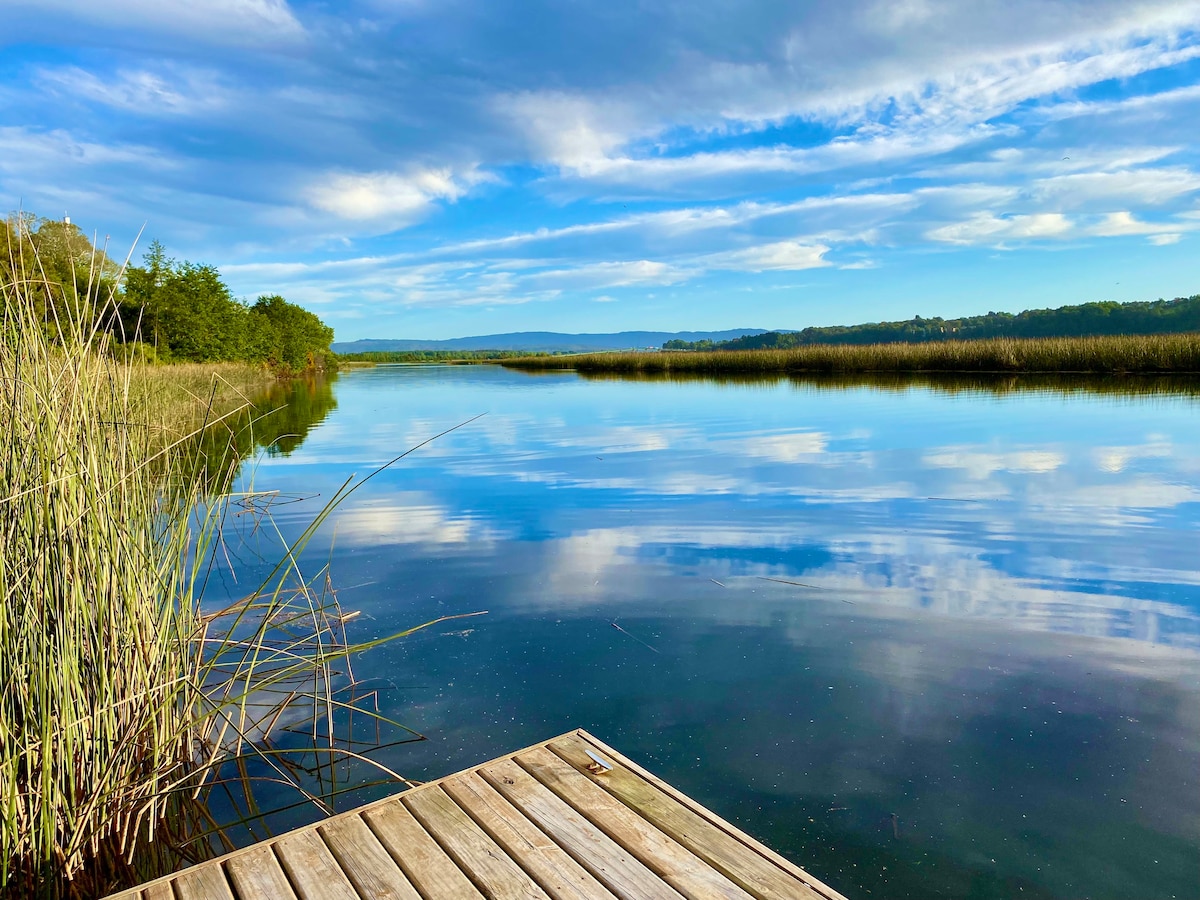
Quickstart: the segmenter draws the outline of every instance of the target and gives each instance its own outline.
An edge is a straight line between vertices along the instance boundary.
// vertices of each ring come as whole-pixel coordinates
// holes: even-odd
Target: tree
[[[261,327],[274,338],[275,343],[269,358],[276,364],[295,371],[320,366],[329,354],[329,347],[333,339],[333,330],[324,324],[315,314],[287,301],[279,295],[264,295],[249,309],[255,323],[262,322]]]
[[[76,226],[70,222],[40,218],[28,213],[11,213],[3,222],[3,242],[0,246],[0,279],[11,282],[20,281],[25,285],[27,295],[33,298],[47,327],[56,330],[65,329],[72,325],[87,327],[97,324],[107,329],[112,323],[108,301],[115,293],[119,267]],[[104,322],[80,322],[82,310],[97,310],[105,316]]]

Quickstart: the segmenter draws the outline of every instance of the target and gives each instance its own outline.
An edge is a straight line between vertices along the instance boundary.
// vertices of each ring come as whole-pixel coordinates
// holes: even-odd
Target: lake
[[[379,693],[381,710],[429,738],[379,749],[378,757],[410,779],[431,779],[579,726],[587,729],[852,898],[1196,898],[1200,889],[1200,389],[1124,393],[1119,382],[1047,382],[1024,391],[1017,382],[755,382],[586,380],[570,372],[534,376],[491,366],[365,368],[340,375],[304,432],[244,470],[255,489],[282,491],[273,516],[283,535],[294,538],[342,482],[459,423],[484,414],[373,477],[336,512],[304,554],[313,572],[328,563],[355,640],[368,640],[438,616],[488,610],[372,650],[353,661],[356,676]],[[244,549],[270,544],[264,533],[240,530]],[[343,798],[342,809],[387,792],[376,788]],[[316,817],[302,809],[282,818],[290,826]],[[223,575],[214,590],[239,591]]]

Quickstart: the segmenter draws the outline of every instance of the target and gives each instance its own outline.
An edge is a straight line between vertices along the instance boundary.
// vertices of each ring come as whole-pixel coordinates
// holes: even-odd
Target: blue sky
[[[8,208],[71,218],[123,257],[138,235],[161,240],[175,257],[216,264],[240,297],[275,291],[314,310],[345,340],[372,337],[438,338],[518,330],[586,331],[797,327],[929,315],[955,315],[1106,299],[1150,299],[1200,293],[1200,3],[1179,0],[826,0],[790,3],[647,0],[639,4],[425,0],[314,3],[277,0],[91,0],[0,0],[0,198]]]

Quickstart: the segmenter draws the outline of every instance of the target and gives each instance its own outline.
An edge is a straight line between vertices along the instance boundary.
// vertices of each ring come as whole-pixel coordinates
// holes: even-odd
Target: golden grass
[[[1077,373],[1100,374],[1135,373],[1200,373],[1200,333],[1164,335],[1044,338],[863,345],[811,345],[795,349],[697,352],[676,351],[589,354],[569,357],[534,357],[502,361],[501,365],[532,371],[567,369],[593,373],[687,373],[721,375],[902,372],[1005,373]]]

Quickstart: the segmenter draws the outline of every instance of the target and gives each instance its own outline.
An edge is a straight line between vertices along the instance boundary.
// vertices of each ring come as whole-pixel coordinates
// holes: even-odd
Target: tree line
[[[868,323],[851,326],[810,327],[794,332],[770,332],[759,335],[748,335],[725,342],[672,340],[663,344],[663,350],[717,350],[786,349],[817,344],[870,344],[915,343],[952,340],[974,340],[1005,337],[1016,338],[1162,334],[1200,331],[1200,294],[1191,297],[1143,302],[1094,302],[1051,309],[1031,309],[1019,313],[991,312],[984,315],[952,319],[915,317],[905,321]]]
[[[353,353],[342,353],[337,355],[338,360],[349,362],[367,362],[379,364],[403,363],[479,362],[551,355],[546,353],[517,350],[417,350],[413,351],[365,351]]]
[[[48,328],[55,321],[78,323],[81,315],[100,315],[98,320],[82,324],[108,332],[114,355],[163,362],[234,361],[268,365],[282,373],[337,367],[330,347],[334,331],[317,316],[278,295],[262,295],[252,303],[235,298],[214,266],[172,259],[157,240],[151,243],[141,265],[120,266],[71,222],[43,219],[22,212],[0,221],[0,281],[29,285]]]

